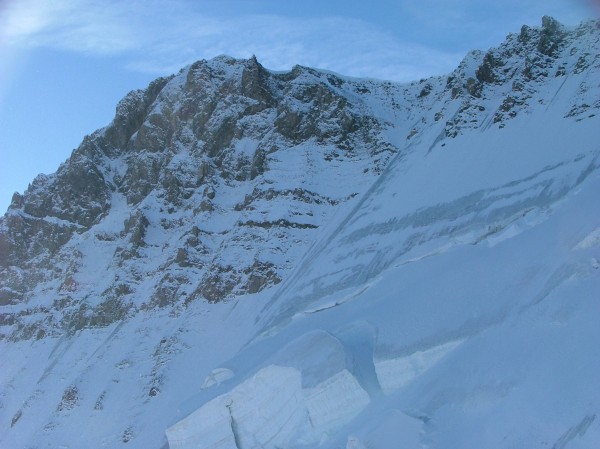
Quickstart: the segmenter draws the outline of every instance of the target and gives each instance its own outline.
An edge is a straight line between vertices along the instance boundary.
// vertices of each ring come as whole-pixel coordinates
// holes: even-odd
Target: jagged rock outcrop
[[[452,96],[458,98],[462,95],[461,105],[456,114],[447,121],[446,137],[454,137],[461,129],[481,127],[489,112],[493,113],[493,123],[502,128],[505,122],[520,113],[525,113],[533,107],[532,98],[544,91],[553,78],[563,79],[579,70],[576,66],[587,66],[598,63],[598,55],[587,49],[579,48],[581,36],[588,35],[597,43],[597,25],[595,21],[586,22],[570,32],[553,18],[545,16],[542,20],[542,28],[534,28],[524,25],[519,34],[510,34],[503,44],[484,53],[477,51],[473,52],[466,57],[455,72],[448,79],[446,87],[452,89]],[[585,95],[591,78],[582,80],[580,91],[577,96]],[[568,62],[573,55],[578,55],[578,63],[574,66]],[[493,95],[493,108],[490,112],[489,101]],[[498,97],[502,98],[500,105],[495,104]],[[578,110],[574,100],[572,112]],[[551,97],[540,101],[551,101]]]
[[[548,85],[575,74],[582,79],[565,115],[576,120],[599,109],[600,99],[591,105],[586,94],[598,65],[598,30],[593,20],[571,30],[545,16],[540,29],[524,26],[519,34],[511,34],[497,49],[471,52],[451,75],[403,85],[386,82],[354,80],[297,65],[288,73],[271,73],[255,59],[239,60],[224,56],[192,64],[171,77],[157,79],[145,89],[131,92],[118,104],[113,122],[87,137],[55,174],[38,176],[23,195],[16,194],[6,215],[0,220],[0,270],[1,338],[19,339],[54,334],[91,325],[105,325],[139,311],[182,306],[198,299],[216,303],[235,296],[255,293],[279,283],[295,266],[334,211],[363,193],[381,173],[392,155],[410,152],[425,130],[439,128],[439,139],[452,138],[473,128],[502,127],[511,119],[530,110],[533,102],[549,104],[553,99],[544,93]],[[328,177],[331,183],[315,182]]]
[[[34,334],[34,324],[19,325],[20,317],[40,316],[39,328],[52,332],[110,323],[106,310],[116,310],[111,320],[123,319],[123,311],[172,306],[203,298],[213,303],[235,295],[254,293],[277,283],[293,265],[292,259],[310,242],[310,236],[336,204],[352,198],[379,172],[396,149],[382,134],[386,126],[360,97],[353,94],[354,84],[308,68],[297,67],[287,74],[270,73],[253,58],[243,61],[223,56],[210,61],[199,61],[172,77],[157,79],[144,90],[131,91],[118,105],[113,123],[87,137],[54,175],[37,177],[24,195],[17,195],[0,226],[0,265],[2,269],[2,301],[5,305],[28,304],[26,310],[3,312],[4,323],[11,323],[11,338],[28,338]],[[331,166],[359,166],[370,175],[335,192],[312,192],[310,179],[321,176],[329,161]],[[120,271],[110,282],[78,283],[82,267],[88,259],[97,259],[105,272]],[[134,298],[140,280],[154,278],[149,299]],[[104,302],[89,303],[90,294],[103,297],[105,291],[121,305],[108,307]],[[44,285],[45,299],[32,296],[33,288]],[[56,316],[42,316],[49,301]],[[272,254],[282,255],[282,264],[272,263]],[[113,285],[129,285],[126,294]],[[263,248],[266,241],[278,242],[269,249]],[[265,202],[266,195],[277,200]]]

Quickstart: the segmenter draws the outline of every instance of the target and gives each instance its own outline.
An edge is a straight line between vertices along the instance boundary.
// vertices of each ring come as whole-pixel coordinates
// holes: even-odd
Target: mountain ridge
[[[37,177],[23,196],[17,193],[0,223],[0,322],[3,350],[14,363],[2,378],[1,417],[7,445],[39,440],[77,443],[69,428],[88,419],[74,414],[81,409],[105,423],[95,431],[102,446],[185,447],[188,417],[214,413],[224,419],[215,425],[245,416],[242,409],[222,407],[226,397],[238,404],[266,380],[283,381],[281,393],[296,401],[289,418],[298,426],[273,439],[287,447],[351,444],[350,433],[338,430],[386,396],[401,395],[394,416],[415,435],[423,431],[437,448],[441,441],[427,423],[432,415],[448,426],[441,403],[416,399],[424,373],[445,357],[457,357],[515,319],[520,327],[528,311],[575,279],[594,282],[593,219],[575,207],[589,197],[599,166],[595,128],[600,107],[598,85],[600,34],[595,20],[570,28],[544,16],[541,28],[524,27],[495,49],[470,52],[452,74],[404,84],[350,78],[299,66],[286,73],[269,72],[254,58],[239,60],[225,56],[195,63],[120,100],[112,124],[88,136],[54,175]],[[536,246],[558,217],[567,220],[562,203],[572,204],[583,219],[569,234],[571,248],[584,241],[593,242],[577,253],[566,252],[557,244]],[[346,415],[322,414],[323,396],[346,387],[357,401]],[[512,395],[514,379],[490,380],[491,385],[463,386],[489,392],[490,404],[506,404],[498,398]],[[314,342],[314,349],[350,363],[306,365],[294,358]],[[231,444],[250,448],[254,423],[241,420]],[[510,252],[521,254],[517,242],[548,255],[540,264],[524,252],[522,263],[511,259]],[[426,277],[426,269],[436,274],[452,301],[444,302]],[[598,432],[594,405],[581,420],[592,439]],[[200,373],[208,387],[193,395],[203,379],[190,380],[185,373]],[[128,425],[108,422],[107,411],[128,420]],[[469,270],[486,280],[489,290],[464,273]],[[31,356],[14,352],[26,345],[35,348]],[[468,406],[446,390],[440,391],[461,407]],[[453,303],[469,308],[471,316],[463,317]],[[311,417],[314,427],[304,429],[303,412]],[[431,324],[418,328],[402,315]],[[31,431],[21,437],[15,433],[22,425]],[[128,397],[132,405],[116,402],[118,396]],[[432,307],[447,311],[446,322]],[[402,301],[388,296],[395,289]],[[481,261],[498,270],[491,274]],[[303,428],[307,439],[296,437]]]

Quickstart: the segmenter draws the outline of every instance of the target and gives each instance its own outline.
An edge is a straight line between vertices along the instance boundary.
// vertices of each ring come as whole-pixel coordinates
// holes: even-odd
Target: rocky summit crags
[[[600,163],[600,33],[597,20],[569,28],[545,16],[540,27],[524,27],[494,50],[470,52],[453,73],[405,84],[351,78],[300,66],[285,73],[269,72],[254,58],[240,61],[226,56],[198,62],[127,95],[118,105],[113,123],[87,137],[55,174],[38,176],[23,195],[17,193],[0,223],[0,346],[4,363],[0,375],[0,447],[276,448],[336,447],[385,449],[403,444],[409,447],[592,447],[600,441],[599,360],[586,342],[597,341],[597,302],[599,243],[597,194]]]
[[[286,75],[268,73],[255,59],[244,61],[221,57],[189,66],[174,77],[155,81],[144,91],[133,91],[120,102],[112,124],[88,137],[53,177],[38,176],[23,197],[16,195],[4,221],[2,265],[4,271],[3,302],[14,305],[28,299],[35,286],[45,285],[54,292],[38,304],[50,302],[61,317],[44,316],[48,326],[24,329],[20,337],[30,338],[34,333],[90,325],[81,314],[92,317],[108,303],[118,305],[119,310],[172,306],[202,298],[213,302],[244,293],[254,293],[279,282],[335,205],[355,196],[379,173],[396,149],[383,134],[386,126],[353,90],[353,86],[332,75],[298,67]],[[105,280],[81,286],[77,279],[88,256],[94,261]],[[105,299],[86,310],[84,297],[91,295]],[[323,170],[330,172],[332,185],[320,185]],[[145,300],[133,299],[139,286],[143,288]],[[104,277],[112,271],[118,279]]]

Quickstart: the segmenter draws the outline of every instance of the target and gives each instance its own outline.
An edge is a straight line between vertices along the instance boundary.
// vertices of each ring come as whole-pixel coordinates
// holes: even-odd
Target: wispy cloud
[[[22,47],[48,47],[101,54],[113,54],[140,48],[143,42],[138,38],[131,20],[135,17],[128,2],[118,3],[105,3],[92,0],[9,0],[2,15],[0,21],[2,40],[8,45]]]
[[[26,48],[45,47],[97,55],[117,55],[126,57],[128,68],[159,74],[175,71],[182,66],[201,58],[210,58],[220,54],[245,57],[255,54],[266,67],[276,70],[290,69],[294,64],[314,66],[354,76],[365,76],[399,80],[407,80],[449,70],[460,56],[403,41],[361,20],[338,17],[312,18],[294,18],[271,15],[232,15],[225,18],[215,18],[202,13],[186,2],[111,2],[91,0],[20,0],[10,2],[3,12],[0,22],[0,35],[5,45]]]
[[[94,55],[122,57],[129,69],[157,74],[170,73],[195,60],[225,54],[237,57],[249,57],[254,53],[266,67],[276,70],[290,69],[295,63],[332,70],[352,76],[383,78],[403,81],[450,71],[478,37],[493,35],[495,41],[483,43],[483,48],[501,40],[508,29],[516,31],[521,24],[539,21],[541,14],[572,11],[573,18],[581,15],[582,8],[593,0],[534,0],[524,3],[519,0],[501,2],[477,0],[398,0],[396,7],[405,22],[397,24],[423,28],[420,36],[461,36],[470,42],[453,47],[440,45],[440,39],[423,39],[421,44],[404,40],[400,32],[392,33],[363,20],[339,16],[303,18],[277,15],[238,14],[230,4],[226,14],[214,15],[202,8],[210,3],[184,0],[159,1],[155,0],[5,0],[4,7],[0,6],[0,46],[25,48],[47,47]]]

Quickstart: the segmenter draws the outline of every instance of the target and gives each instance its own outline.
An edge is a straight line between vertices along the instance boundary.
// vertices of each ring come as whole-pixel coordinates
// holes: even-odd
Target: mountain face
[[[525,26],[496,49],[470,52],[453,73],[407,84],[355,79],[299,66],[284,74],[267,71],[256,59],[238,60],[224,56],[192,64],[171,77],[157,79],[144,90],[132,91],[119,103],[112,123],[88,136],[54,175],[38,175],[23,195],[16,194],[0,223],[0,447],[293,448],[487,447],[590,448],[600,445],[599,351],[600,231],[597,197],[600,188],[600,32],[597,20],[569,28],[545,16],[539,29]]]
[[[120,102],[112,124],[88,137],[54,176],[36,178],[24,196],[16,195],[2,225],[3,304],[18,306],[9,312],[10,330],[3,334],[7,339],[35,338],[78,330],[88,326],[105,326],[146,309],[181,307],[197,300],[215,302],[258,291],[281,282],[335,208],[366,189],[396,151],[385,132],[389,127],[358,92],[362,85],[300,67],[281,75],[269,73],[254,59],[243,61],[222,57],[190,65],[173,78],[156,80],[144,91],[133,91]]]

